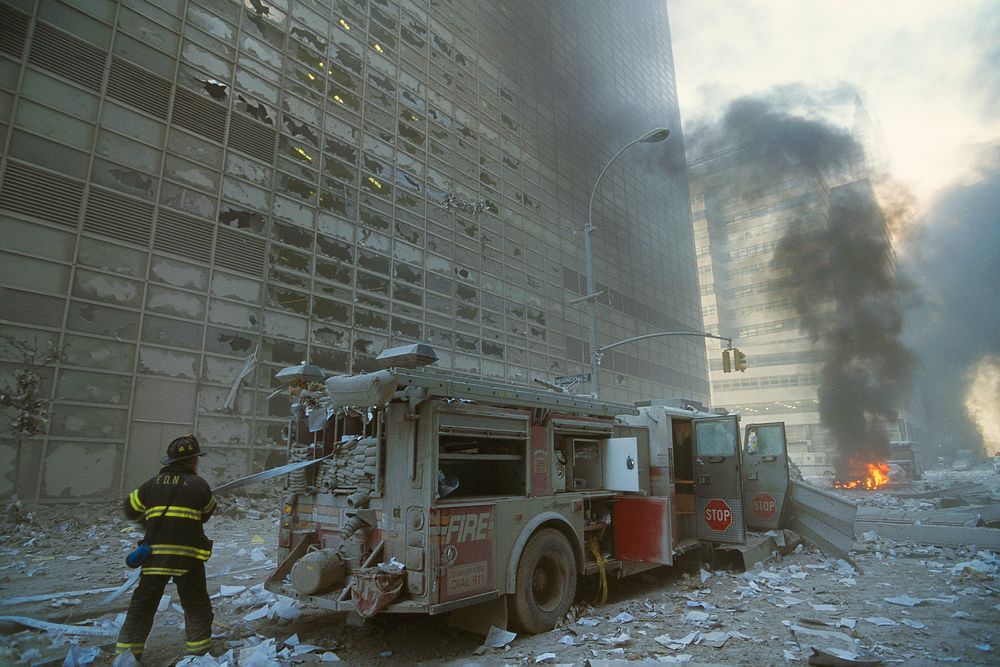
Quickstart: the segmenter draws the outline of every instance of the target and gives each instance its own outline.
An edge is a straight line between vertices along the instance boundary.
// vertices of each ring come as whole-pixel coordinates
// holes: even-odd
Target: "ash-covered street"
[[[484,637],[448,627],[445,617],[378,616],[359,627],[347,625],[344,619],[263,591],[262,581],[274,566],[274,536],[278,512],[276,496],[228,499],[207,528],[216,550],[208,565],[208,580],[215,610],[215,657],[182,664],[289,665],[342,661],[352,664],[512,664],[644,661],[745,665],[806,664],[816,647],[832,659],[839,650],[862,658],[838,664],[996,664],[1000,643],[1000,561],[996,549],[972,543],[942,547],[880,537],[876,529],[928,533],[938,542],[971,537],[997,545],[996,510],[1000,505],[1000,475],[984,465],[972,470],[927,472],[924,480],[879,491],[838,491],[858,504],[858,539],[852,554],[857,567],[827,558],[812,546],[801,546],[743,572],[693,561],[612,584],[608,602],[592,605],[594,590],[584,588],[570,616],[553,631],[534,636],[498,637],[497,647],[484,646]],[[122,555],[140,535],[113,504],[34,506],[30,511],[13,504],[7,505],[0,545],[0,615],[0,662],[8,665],[112,664],[115,636],[130,594],[109,603],[104,598],[126,579]],[[183,659],[182,615],[173,585],[169,585],[150,637],[142,664],[167,666]]]

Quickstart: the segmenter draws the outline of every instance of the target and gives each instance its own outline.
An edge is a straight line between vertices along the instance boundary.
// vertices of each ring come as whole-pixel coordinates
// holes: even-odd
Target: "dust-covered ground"
[[[535,636],[518,636],[499,648],[483,648],[483,637],[449,627],[444,617],[380,616],[357,628],[335,616],[262,591],[261,582],[274,566],[277,501],[272,497],[228,499],[206,528],[216,547],[207,568],[216,614],[216,652],[224,657],[199,663],[239,665],[310,664],[335,660],[365,665],[591,663],[608,660],[756,665],[807,664],[813,646],[849,652],[889,664],[1000,664],[1000,559],[975,545],[936,547],[860,534],[853,553],[857,570],[806,545],[742,573],[692,561],[613,583],[607,603],[593,604],[594,589],[586,587],[568,619],[553,631]],[[108,592],[126,581],[124,557],[140,536],[134,525],[122,518],[118,504],[18,507],[10,503],[0,537],[0,664],[111,664],[114,639],[130,594],[107,603]],[[143,665],[170,665],[183,654],[183,619],[173,585],[169,585],[148,642]],[[975,511],[976,503],[1000,502],[1000,476],[985,467],[968,471],[932,473],[915,489],[977,484],[975,499],[947,501],[951,512]],[[882,493],[851,493],[860,506],[900,514],[933,510],[943,502],[934,496],[915,498]],[[25,618],[59,625],[28,629]]]

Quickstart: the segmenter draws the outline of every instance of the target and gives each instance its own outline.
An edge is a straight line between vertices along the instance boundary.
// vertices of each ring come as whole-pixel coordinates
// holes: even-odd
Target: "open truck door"
[[[747,425],[741,455],[743,479],[743,503],[746,510],[746,525],[749,530],[762,531],[776,529],[780,526],[789,486],[788,461],[784,422]]]
[[[746,533],[744,520],[738,416],[731,416],[693,419],[695,519],[697,537],[702,540],[719,543],[744,543]]]

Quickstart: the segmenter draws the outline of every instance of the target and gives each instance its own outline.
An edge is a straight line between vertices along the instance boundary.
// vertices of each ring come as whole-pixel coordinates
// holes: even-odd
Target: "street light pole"
[[[650,143],[663,141],[668,138],[670,131],[664,128],[656,128],[625,145],[607,162],[601,171],[595,183],[589,200],[587,224],[584,228],[586,271],[586,294],[584,298],[588,304],[589,334],[589,344],[591,355],[591,392],[595,399],[599,395],[599,368],[602,353],[598,345],[598,326],[596,300],[600,295],[595,292],[595,284],[593,260],[592,237],[593,230],[592,213],[594,199],[599,185],[604,175],[613,162],[630,147],[638,143]]]

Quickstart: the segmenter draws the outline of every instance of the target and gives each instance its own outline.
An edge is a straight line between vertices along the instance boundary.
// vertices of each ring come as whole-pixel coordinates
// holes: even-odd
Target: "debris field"
[[[1000,506],[1000,475],[984,467],[963,471],[928,472],[924,480],[882,491],[837,491],[859,504],[853,563],[828,558],[810,545],[800,544],[742,571],[695,560],[614,583],[607,603],[593,604],[595,590],[584,585],[571,614],[552,632],[527,637],[495,628],[485,637],[449,627],[446,617],[378,616],[360,625],[263,590],[262,581],[273,568],[279,500],[275,493],[249,498],[228,498],[206,528],[216,547],[206,569],[216,615],[214,657],[184,658],[183,617],[173,585],[167,587],[142,663],[149,665],[303,665],[342,661],[352,664],[607,664],[619,661],[746,665],[815,664],[988,665],[1000,663],[1000,551],[997,547],[996,509]],[[131,592],[110,599],[130,575],[123,558],[141,536],[136,526],[121,517],[116,503],[24,506],[13,500],[5,507],[0,541],[0,664],[49,665],[112,665],[115,639]]]

